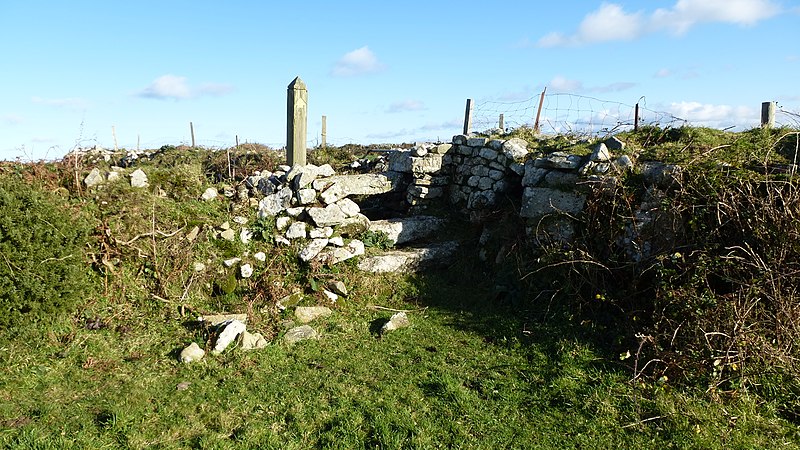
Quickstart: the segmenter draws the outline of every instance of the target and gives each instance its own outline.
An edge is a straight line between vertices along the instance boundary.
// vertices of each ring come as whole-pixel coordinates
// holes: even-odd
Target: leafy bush
[[[63,200],[56,198],[16,177],[2,177],[0,181],[0,260],[0,303],[3,313],[0,317],[0,327],[8,327],[24,320],[33,322],[46,321],[56,315],[67,313],[83,298],[93,292],[92,273],[85,261],[85,247],[92,230],[91,224],[84,215],[64,206]]]

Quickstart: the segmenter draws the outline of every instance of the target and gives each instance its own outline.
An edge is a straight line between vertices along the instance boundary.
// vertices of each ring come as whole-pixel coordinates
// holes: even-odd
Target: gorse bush
[[[92,225],[85,215],[66,206],[63,200],[55,197],[17,177],[0,177],[0,279],[0,329],[19,323],[22,319],[29,322],[47,321],[56,315],[68,313],[84,298],[91,295],[93,291],[92,271],[86,260],[86,244],[92,232]]]

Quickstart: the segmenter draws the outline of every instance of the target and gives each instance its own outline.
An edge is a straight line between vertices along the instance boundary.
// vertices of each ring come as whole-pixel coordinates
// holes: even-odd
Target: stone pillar
[[[287,94],[287,142],[286,146],[287,158],[287,163],[289,166],[300,165],[306,165],[307,112],[307,89],[305,84],[298,76],[288,85]]]
[[[763,102],[761,112],[761,128],[773,128],[775,123],[776,102],[772,101],[768,102]]]

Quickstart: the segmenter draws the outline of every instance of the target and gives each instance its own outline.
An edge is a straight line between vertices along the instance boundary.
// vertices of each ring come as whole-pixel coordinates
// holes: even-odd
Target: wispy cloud
[[[331,75],[339,77],[348,77],[367,74],[380,72],[385,70],[386,66],[380,62],[375,54],[366,46],[365,46],[344,54],[334,65],[331,71]]]
[[[14,114],[6,114],[1,116],[0,117],[0,123],[2,123],[6,125],[15,125],[19,124],[23,122],[23,118],[21,116]]]
[[[783,12],[780,6],[771,0],[679,0],[670,8],[660,8],[648,13],[644,11],[626,12],[620,4],[604,2],[597,10],[586,15],[573,33],[569,34],[554,32],[545,35],[533,44],[537,47],[564,47],[588,45],[603,42],[633,40],[650,33],[665,31],[674,35],[682,35],[699,24],[713,22],[733,24],[741,26],[750,26],[775,16]]]
[[[138,92],[136,95],[143,98],[162,99],[182,100],[204,96],[219,96],[227,94],[233,91],[232,85],[217,83],[207,83],[194,87],[189,85],[186,77],[171,75],[173,74],[166,74],[157,78],[146,87]]]
[[[416,100],[405,100],[393,103],[387,108],[386,113],[395,113],[413,111],[418,111],[425,110],[426,108],[423,102]]]
[[[673,75],[673,73],[670,69],[664,68],[662,68],[657,71],[654,75],[655,78],[665,78],[669,77]]]
[[[710,104],[688,101],[671,103],[668,108],[668,112],[674,116],[684,119],[693,124],[712,127],[743,126],[753,126],[758,123],[759,117],[758,112],[752,108],[744,106],[738,106]]]
[[[448,132],[457,133],[463,124],[458,118],[440,123],[431,123],[413,128],[406,128],[384,132],[375,133],[366,135],[367,139],[385,139],[408,138],[413,139],[422,137],[429,138],[432,132]]]
[[[624,91],[635,87],[638,83],[628,82],[615,82],[610,84],[597,86],[585,86],[583,82],[578,80],[569,79],[559,75],[553,78],[547,86],[551,91],[571,93],[607,93]]]
[[[30,99],[34,103],[43,105],[76,110],[85,109],[88,105],[88,103],[85,99],[72,97],[73,98],[46,98],[35,96]]]

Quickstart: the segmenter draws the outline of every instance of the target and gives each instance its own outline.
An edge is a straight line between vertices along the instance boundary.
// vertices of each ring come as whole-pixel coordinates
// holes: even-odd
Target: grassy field
[[[244,352],[236,349],[191,365],[181,364],[175,356],[184,343],[203,338],[202,332],[179,320],[162,320],[157,314],[126,329],[74,327],[41,335],[19,335],[2,343],[0,387],[1,443],[8,448],[594,448],[796,448],[800,440],[797,427],[777,417],[771,407],[745,395],[725,402],[710,401],[701,393],[654,383],[632,382],[629,370],[598,350],[590,335],[558,312],[547,316],[492,301],[490,280],[468,285],[456,270],[416,279],[389,277],[355,286],[351,298],[339,305],[334,315],[319,326],[323,338],[287,346],[278,340],[263,350]],[[392,313],[366,308],[370,304],[409,310],[412,327],[377,337],[374,324]]]
[[[707,383],[688,383],[644,373],[636,355],[620,355],[619,331],[604,329],[564,295],[544,295],[534,287],[567,283],[566,279],[527,280],[509,291],[508,278],[519,280],[521,267],[512,260],[494,266],[477,259],[479,227],[457,219],[445,233],[465,241],[455,265],[417,275],[364,275],[349,261],[330,269],[299,263],[295,250],[258,240],[246,245],[213,238],[214,228],[240,214],[254,219],[255,211],[230,207],[226,202],[202,202],[196,199],[210,183],[209,170],[228,172],[224,152],[208,154],[172,148],[147,168],[152,185],[150,190],[134,190],[122,182],[94,190],[77,189],[74,165],[0,166],[0,179],[22,184],[21,203],[0,203],[11,219],[0,221],[0,245],[22,229],[60,245],[58,229],[78,228],[70,243],[86,250],[86,258],[76,258],[74,252],[47,259],[48,248],[26,247],[22,255],[4,253],[0,273],[15,277],[23,270],[49,269],[47,278],[34,274],[20,287],[0,282],[3,295],[21,299],[20,289],[46,297],[58,291],[60,265],[70,265],[64,274],[85,270],[85,278],[71,279],[70,288],[83,296],[64,299],[55,316],[30,301],[22,319],[0,317],[0,445],[5,448],[38,449],[99,448],[266,448],[295,449],[318,448],[580,448],[715,449],[800,448],[800,428],[788,411],[797,399],[763,394],[771,388],[715,390]],[[179,352],[192,341],[208,350],[214,336],[194,320],[198,313],[248,312],[248,330],[265,334],[271,345],[259,350],[232,349],[191,364],[180,363]],[[304,304],[326,304],[334,310],[332,316],[312,323],[322,337],[288,346],[281,338],[291,324],[291,308],[280,313],[274,300],[299,289],[307,295]],[[639,138],[666,143],[648,151],[681,162],[690,161],[689,142],[701,142],[700,152],[715,153],[720,145],[708,130],[683,130],[678,143],[657,129]],[[237,280],[234,293],[219,293],[219,285],[231,277],[219,262],[224,258],[265,250],[270,257],[249,280]],[[351,293],[332,306],[313,286],[330,278],[344,281]],[[381,335],[378,331],[394,310],[407,310],[412,326]],[[243,173],[268,163],[261,149],[238,156]],[[748,156],[755,146],[741,144],[751,135],[734,136],[735,151]],[[202,276],[191,270],[197,260],[209,264]],[[354,156],[328,152],[320,156],[333,161]],[[195,225],[202,230],[194,242],[184,237]],[[519,246],[516,257],[524,259],[528,250]],[[93,237],[85,244],[79,241],[87,233]]]

